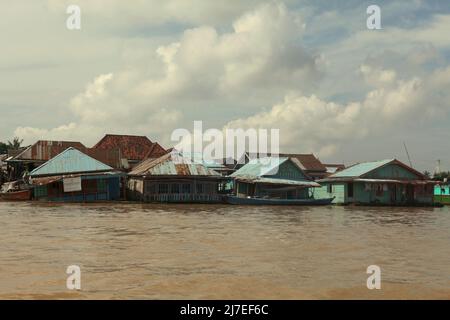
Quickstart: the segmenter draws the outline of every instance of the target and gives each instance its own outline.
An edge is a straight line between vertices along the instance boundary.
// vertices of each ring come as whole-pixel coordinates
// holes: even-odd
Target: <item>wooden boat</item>
[[[31,190],[20,190],[18,191],[14,191],[2,193],[0,193],[0,200],[7,201],[26,201],[31,199]]]
[[[326,205],[331,204],[334,198],[316,199],[284,199],[266,198],[262,198],[250,197],[246,198],[233,196],[226,196],[226,202],[230,204],[239,205]]]

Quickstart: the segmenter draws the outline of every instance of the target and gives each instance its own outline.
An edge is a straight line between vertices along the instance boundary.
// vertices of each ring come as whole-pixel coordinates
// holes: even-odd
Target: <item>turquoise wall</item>
[[[434,195],[450,195],[450,186],[448,185],[435,185],[434,190]]]
[[[278,171],[275,175],[271,175],[263,176],[269,178],[274,178],[285,179],[294,180],[298,181],[307,180],[306,176],[303,173],[297,166],[290,161],[286,161],[280,165],[278,169]]]
[[[397,185],[387,184],[385,188],[383,183],[381,190],[378,190],[377,184],[369,184],[370,188],[366,189],[366,183],[362,182],[353,182],[353,196],[351,199],[348,195],[348,183],[327,182],[329,183],[322,183],[322,187],[315,190],[314,197],[320,199],[334,197],[333,203],[340,204],[356,203],[369,204],[373,203],[386,204],[401,204],[406,202],[406,185]],[[415,197],[415,201],[421,203],[433,203],[433,196],[430,188],[421,194],[417,193]],[[332,184],[332,191],[330,194],[328,185]]]
[[[346,196],[347,192],[347,188],[346,183],[321,183],[322,186],[318,188],[314,188],[314,198],[318,199],[322,199],[335,197],[335,198],[332,203],[338,204],[342,204],[347,203],[347,199]],[[331,185],[331,193],[329,192],[330,190],[329,186]]]

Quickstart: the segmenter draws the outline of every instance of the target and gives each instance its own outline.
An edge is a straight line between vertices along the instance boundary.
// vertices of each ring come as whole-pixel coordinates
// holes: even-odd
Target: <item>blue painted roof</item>
[[[396,159],[388,159],[384,160],[371,162],[366,162],[357,164],[342,170],[328,177],[329,178],[340,178],[355,177],[359,177],[370,172],[391,162],[395,160]]]
[[[64,151],[35,169],[30,174],[30,176],[54,175],[58,175],[74,173],[95,172],[114,170],[113,168],[85,154],[74,148],[70,147]]]
[[[288,157],[265,157],[263,158],[259,158],[250,160],[250,161],[238,170],[231,174],[230,176],[233,177],[247,176],[248,177],[260,177],[264,175],[270,175],[272,172],[276,174],[276,169],[283,163],[289,159]]]

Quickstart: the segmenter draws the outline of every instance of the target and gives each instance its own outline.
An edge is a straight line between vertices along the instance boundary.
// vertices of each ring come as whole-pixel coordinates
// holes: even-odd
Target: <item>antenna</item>
[[[412,164],[409,153],[408,154],[408,150],[405,142],[403,142],[404,146],[408,159],[411,169],[413,167]]]
[[[435,169],[435,174],[437,174],[435,175],[440,174],[441,170],[440,168],[440,164],[441,160],[439,158],[437,161],[437,165]]]

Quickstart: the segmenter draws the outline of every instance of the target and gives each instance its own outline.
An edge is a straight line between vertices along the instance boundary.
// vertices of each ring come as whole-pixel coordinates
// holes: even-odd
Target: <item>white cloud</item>
[[[71,99],[68,109],[74,116],[75,127],[69,127],[77,131],[83,130],[88,140],[99,139],[91,137],[100,130],[85,130],[89,128],[100,128],[106,131],[122,132],[151,134],[166,142],[172,129],[182,125],[183,115],[198,111],[199,106],[207,111],[212,107],[217,111],[222,108],[226,110],[232,105],[243,107],[263,104],[280,99],[286,91],[301,89],[307,92],[317,80],[316,60],[301,47],[300,43],[303,26],[298,16],[289,12],[284,4],[270,3],[261,6],[254,10],[243,15],[233,23],[233,31],[222,33],[210,26],[203,26],[186,30],[177,41],[157,48],[154,55],[149,55],[147,61],[140,59],[140,65],[131,64],[113,73],[101,74],[89,83],[84,91]],[[64,134],[61,130],[34,130],[27,128],[15,132],[24,135],[33,132],[48,136],[56,132]],[[233,118],[233,112],[229,112],[229,119]]]
[[[409,124],[424,121],[430,122],[437,114],[448,113],[450,106],[446,102],[450,98],[450,94],[446,89],[450,84],[450,67],[436,72],[425,79],[414,78],[407,81],[397,80],[394,85],[387,87],[382,86],[369,92],[364,100],[346,104],[340,104],[323,100],[314,95],[308,96],[299,95],[286,97],[283,103],[275,105],[269,112],[262,112],[253,116],[229,122],[226,127],[235,128],[279,128],[282,139],[281,149],[293,151],[313,152],[324,157],[329,157],[337,153],[342,145],[351,141],[381,138],[388,139],[394,134],[410,129]],[[385,84],[385,77],[392,83],[394,75],[386,71],[374,72],[377,78],[381,77],[381,84]]]

